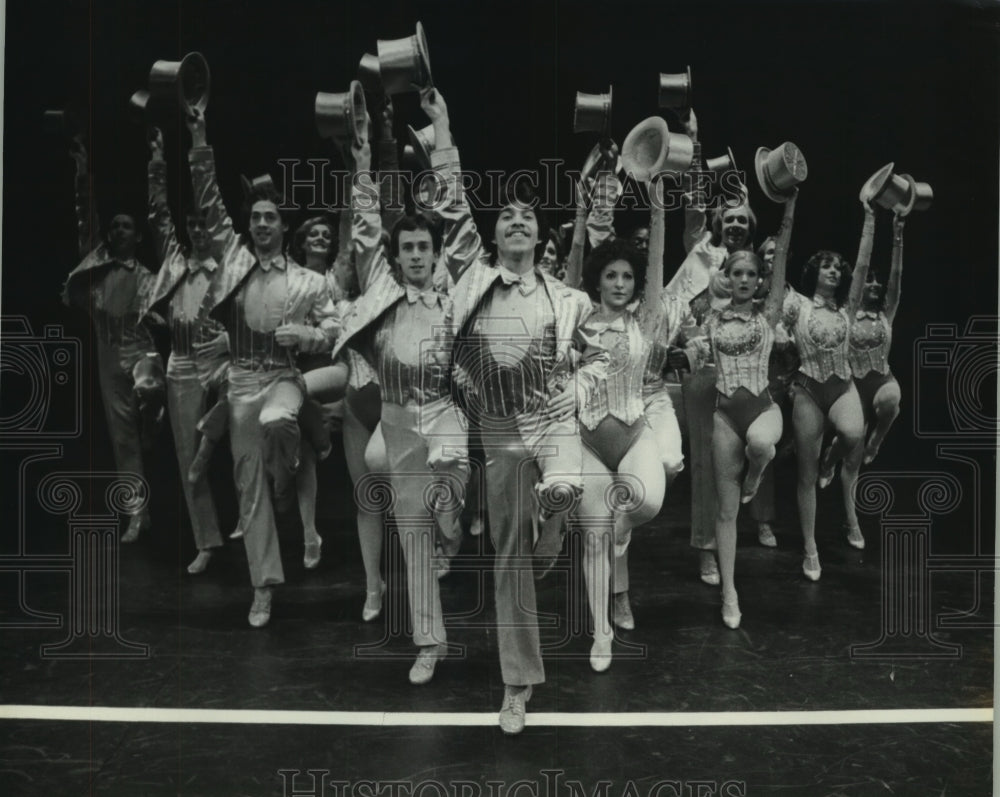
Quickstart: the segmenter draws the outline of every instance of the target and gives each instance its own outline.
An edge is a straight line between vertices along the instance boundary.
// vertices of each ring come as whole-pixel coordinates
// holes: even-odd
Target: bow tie
[[[511,286],[516,284],[521,294],[526,296],[532,293],[537,286],[537,278],[533,272],[528,272],[523,275],[516,274],[502,265],[497,267],[501,278],[505,286]]]
[[[205,260],[200,260],[193,258],[189,258],[187,261],[187,268],[189,273],[193,275],[202,270],[208,273],[214,272],[217,265],[215,259],[210,257]]]
[[[135,269],[137,262],[134,258],[130,258],[126,259],[113,259],[112,262],[125,268],[130,271]]]
[[[856,319],[861,320],[867,318],[873,321],[877,321],[879,317],[879,313],[874,311],[858,310],[856,313]]]
[[[432,287],[421,291],[413,285],[407,284],[405,287],[406,297],[409,304],[413,304],[420,300],[426,307],[431,308],[435,307],[440,297]]]
[[[814,295],[812,299],[814,308],[821,308],[825,307],[833,312],[837,312],[839,308],[833,299],[826,299],[818,295]]]
[[[263,271],[268,271],[273,267],[279,270],[283,271],[285,270],[286,262],[282,255],[278,255],[266,261],[262,260],[258,260],[260,266]]]
[[[595,334],[601,334],[607,331],[612,331],[624,333],[626,330],[624,315],[621,315],[611,321],[606,321],[600,320],[592,322],[590,325]]]
[[[753,313],[752,309],[735,310],[731,307],[727,307],[721,312],[720,316],[722,321],[735,320],[740,320],[746,322],[751,320]]]

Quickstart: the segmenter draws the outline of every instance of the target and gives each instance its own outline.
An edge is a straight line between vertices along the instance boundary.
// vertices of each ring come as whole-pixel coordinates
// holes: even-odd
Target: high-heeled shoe
[[[378,591],[368,591],[366,594],[366,601],[362,613],[362,618],[364,622],[370,622],[377,618],[381,613],[383,604],[383,600],[386,590],[386,585],[383,580]]]
[[[865,546],[865,540],[863,535],[859,526],[851,526],[845,523],[845,527],[847,531],[847,542],[853,547],[859,550],[864,550]]]
[[[734,597],[731,603],[723,596],[722,608],[721,613],[724,624],[729,628],[734,630],[739,628],[741,617],[741,613],[739,609],[738,597]]]
[[[702,551],[700,555],[701,562],[700,565],[700,577],[703,582],[709,585],[716,586],[720,584],[720,577],[717,564],[715,558],[714,552],[710,551]]]
[[[805,554],[802,565],[802,569],[805,576],[810,580],[815,582],[819,580],[822,572],[819,560],[818,553],[814,554]]]

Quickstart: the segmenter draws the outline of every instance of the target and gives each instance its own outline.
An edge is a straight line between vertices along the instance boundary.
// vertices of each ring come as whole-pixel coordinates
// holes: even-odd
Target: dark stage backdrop
[[[5,64],[3,312],[27,314],[37,332],[44,323],[63,323],[70,334],[86,336],[87,324],[62,309],[56,296],[66,273],[76,261],[71,162],[62,143],[42,134],[42,110],[74,103],[87,111],[93,174],[104,217],[116,206],[144,211],[146,148],[142,129],[128,122],[126,104],[131,93],[144,85],[152,61],[199,50],[213,71],[208,135],[215,146],[223,190],[233,204],[239,196],[239,176],[277,170],[278,158],[338,158],[316,134],[312,112],[315,91],[345,91],[363,52],[374,52],[376,39],[408,36],[419,19],[427,30],[435,81],[446,98],[466,170],[535,168],[542,158],[563,158],[578,168],[594,140],[571,131],[574,92],[614,90],[614,136],[620,143],[634,123],[656,112],[657,74],[692,67],[696,108],[706,156],[720,154],[731,144],[740,167],[751,171],[756,148],[793,140],[809,160],[809,177],[799,197],[790,276],[795,281],[807,256],[824,247],[855,257],[862,220],[857,190],[871,173],[890,160],[935,188],[934,206],[907,225],[904,287],[891,361],[903,388],[903,414],[883,450],[880,465],[891,468],[934,466],[935,443],[914,436],[914,346],[930,322],[964,325],[969,316],[997,314],[998,21],[996,4],[947,3],[495,2],[458,3],[190,0],[55,2],[13,0],[7,4]],[[108,461],[99,412],[88,413],[78,455]],[[188,180],[178,158],[187,136],[175,119],[167,133],[174,201]],[[776,228],[781,208],[763,198],[751,174],[748,179],[763,233]],[[396,103],[397,138],[404,139],[404,124],[426,125],[414,94]],[[873,264],[885,278],[890,250],[890,216],[880,215]],[[668,275],[680,264],[682,213],[668,214]],[[995,406],[995,371],[975,390],[986,408]],[[24,386],[7,374],[3,400],[9,408]],[[620,232],[641,221],[643,213],[621,213]],[[932,412],[948,414],[946,391]]]

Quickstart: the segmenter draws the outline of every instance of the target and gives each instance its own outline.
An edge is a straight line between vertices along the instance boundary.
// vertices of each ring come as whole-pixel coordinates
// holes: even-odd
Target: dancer
[[[451,225],[445,241],[449,265],[456,280],[454,295],[455,381],[470,421],[480,427],[486,451],[486,500],[491,537],[496,551],[494,569],[498,643],[505,694],[499,717],[500,727],[508,735],[522,732],[532,687],[544,681],[536,612],[534,579],[523,557],[530,554],[535,503],[541,503],[541,548],[548,554],[564,516],[582,490],[582,448],[574,416],[607,368],[608,356],[595,341],[585,341],[577,329],[593,308],[588,296],[563,285],[535,267],[537,249],[545,238],[544,223],[524,185],[509,192],[491,230],[497,253],[488,258],[462,192],[458,153],[452,144],[446,108],[436,87],[434,100],[423,103],[434,124],[437,146],[431,157],[446,186],[448,203],[440,212]],[[597,481],[586,489],[606,490],[611,480]]]
[[[301,463],[295,478],[298,508],[303,527],[304,543],[303,566],[307,569],[314,569],[320,564],[322,540],[316,527],[316,505],[318,488],[316,473],[317,462],[325,459],[331,451],[329,426],[324,414],[329,411],[328,405],[344,397],[349,377],[349,368],[346,362],[332,363],[328,352],[300,354],[296,363],[302,373],[307,395],[300,414],[311,413],[311,420],[304,425],[308,428],[318,425],[322,432],[319,436],[320,447],[316,449],[316,443],[303,439],[300,449]],[[326,214],[309,218],[299,226],[294,236],[291,249],[294,258],[308,269],[323,276],[333,298],[335,278],[334,262],[337,251],[335,244],[336,227],[332,218]],[[349,241],[341,246],[349,247]]]
[[[629,596],[628,545],[633,527],[653,519],[661,507],[664,492],[683,467],[680,427],[662,374],[670,361],[689,367],[688,357],[679,347],[683,328],[695,326],[687,304],[663,293],[664,218],[662,201],[652,203],[651,211],[653,235],[642,252],[624,240],[610,237],[614,190],[598,192],[589,204],[585,186],[580,184],[577,191],[578,200],[570,268],[567,273],[567,284],[574,288],[586,232],[605,231],[602,240],[587,262],[583,279],[589,294],[598,300],[598,309],[592,319],[609,339],[605,348],[612,352],[613,363],[598,395],[600,402],[581,411],[582,435],[612,472],[623,476],[626,491],[641,483],[645,492],[644,501],[615,517],[614,571],[612,581],[613,623],[626,631],[636,627]],[[612,419],[642,421],[641,432],[630,450],[625,439],[614,443],[622,446],[618,453],[627,452],[615,468],[600,453],[602,445],[613,441],[611,436],[598,434],[601,427],[610,425]],[[623,264],[631,262],[632,288],[626,282],[619,292],[628,301],[619,309],[614,284],[605,285],[599,267],[612,268],[608,259],[621,254]],[[614,334],[606,329],[608,316],[617,315],[623,322],[611,321],[611,327],[619,332],[641,336],[639,346],[615,346]],[[608,170],[597,175],[596,184],[617,185],[617,178]],[[608,666],[611,655],[591,659]],[[639,368],[642,380],[636,380],[632,368]],[[652,464],[661,463],[662,476]],[[600,408],[609,408],[605,416],[600,416]],[[661,192],[660,183],[650,189]],[[641,417],[635,415],[641,402]],[[587,431],[597,423],[597,431]]]
[[[849,308],[849,357],[854,383],[857,389],[864,417],[864,433],[859,441],[843,460],[841,476],[848,542],[855,548],[864,549],[865,541],[858,522],[854,493],[861,463],[869,464],[875,457],[883,440],[899,413],[900,388],[889,367],[888,359],[892,338],[892,326],[900,300],[903,263],[903,233],[905,218],[898,213],[894,214],[891,267],[887,286],[883,287],[869,270],[874,231],[874,212],[869,203],[864,203],[865,221],[859,253],[852,280]],[[828,462],[826,477],[833,464]]]
[[[826,422],[831,423],[837,433],[827,461],[835,463],[863,439],[864,420],[858,393],[851,376],[848,352],[848,315],[844,307],[850,288],[851,277],[848,264],[838,253],[824,250],[816,253],[806,263],[801,280],[802,293],[790,292],[784,303],[784,324],[796,342],[801,364],[793,383],[793,423],[798,464],[797,497],[804,542],[803,574],[814,582],[822,575],[815,537],[816,494],[821,446]],[[824,488],[833,478],[832,466],[819,485]]]
[[[454,332],[451,323],[451,304],[447,296],[432,286],[432,269],[441,249],[440,233],[422,216],[400,218],[392,230],[391,251],[394,264],[390,265],[381,246],[382,231],[376,186],[370,175],[371,159],[369,144],[353,148],[357,177],[352,203],[354,222],[352,245],[362,291],[333,354],[348,344],[361,351],[378,374],[382,393],[381,425],[388,461],[388,476],[395,498],[394,507],[405,563],[414,642],[420,649],[408,676],[411,683],[420,685],[431,681],[437,662],[447,654],[447,644],[438,585],[432,562],[436,536],[435,523],[446,538],[461,530],[456,523],[469,473],[466,421],[451,399],[449,378]],[[443,491],[436,509],[426,506],[425,497],[436,486]]]
[[[197,205],[208,209],[209,229],[223,251],[223,277],[209,294],[210,313],[226,327],[230,342],[230,365],[228,379],[229,424],[241,517],[254,597],[248,619],[252,627],[263,627],[270,619],[273,586],[284,580],[273,510],[291,504],[301,440],[297,418],[305,396],[304,381],[294,362],[294,353],[330,351],[339,325],[325,279],[295,263],[282,251],[287,226],[281,215],[279,197],[248,198],[250,236],[238,237],[222,202],[215,177],[213,151],[207,144],[191,151]]]
[[[757,219],[750,207],[745,189],[741,201],[715,208],[708,217],[702,192],[691,190],[686,197],[684,244],[687,256],[664,290],[690,305],[695,322],[701,327],[711,307],[722,308],[730,298],[728,288],[719,279],[713,280],[728,254],[752,245]],[[682,376],[682,395],[687,426],[691,468],[692,502],[690,546],[699,550],[700,580],[713,586],[720,583],[715,553],[717,546],[715,529],[718,507],[712,460],[713,412],[716,390],[715,366],[707,362],[702,368]],[[702,162],[696,113],[692,110],[684,127],[694,144],[693,170]]]
[[[157,254],[162,264],[143,317],[147,321],[158,316],[166,318],[170,330],[171,350],[167,365],[167,404],[183,491],[198,553],[186,570],[193,575],[204,571],[215,549],[222,545],[215,504],[205,475],[193,482],[187,478],[198,444],[198,422],[205,411],[211,386],[221,381],[229,363],[228,335],[220,323],[208,318],[205,299],[221,275],[204,209],[192,206],[186,215],[185,225],[189,246],[180,244],[167,201],[167,166],[163,156],[163,136],[158,129],[150,141],[151,156],[148,169],[149,222]],[[194,148],[205,147],[205,126],[202,116],[188,116],[186,120]]]
[[[81,261],[68,275],[62,291],[63,303],[87,312],[93,324],[96,340],[98,380],[117,471],[139,476],[146,491],[143,449],[150,446],[163,411],[165,389],[162,360],[147,329],[139,323],[141,310],[147,304],[156,278],[136,257],[136,249],[142,238],[134,216],[127,213],[115,213],[103,238],[95,248],[93,238],[100,228],[88,165],[88,155],[81,138],[76,137],[70,153],[76,164],[76,205]],[[132,543],[150,526],[150,515],[146,508],[133,513],[121,542]]]
[[[716,406],[713,419],[712,454],[718,505],[716,529],[722,590],[722,615],[724,623],[732,629],[738,628],[741,616],[734,579],[737,514],[741,503],[749,503],[756,494],[764,469],[773,458],[782,430],[781,411],[768,392],[769,360],[784,296],[785,269],[797,191],[787,200],[777,243],[770,289],[762,309],[755,304],[754,296],[762,280],[763,264],[753,252],[739,250],[727,256],[723,269],[731,284],[732,298],[726,308],[709,313],[706,328],[716,367]]]

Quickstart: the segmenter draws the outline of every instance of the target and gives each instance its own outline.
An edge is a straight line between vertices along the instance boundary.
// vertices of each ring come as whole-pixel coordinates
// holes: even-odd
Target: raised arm
[[[587,228],[589,193],[583,180],[576,182],[576,210],[571,247],[567,259],[563,283],[572,288],[578,288],[582,280],[582,272]]]
[[[352,147],[355,170],[351,195],[351,208],[352,222],[351,242],[354,264],[357,272],[360,289],[363,291],[367,289],[376,275],[376,261],[382,257],[382,225],[378,189],[371,173],[371,150],[369,142],[365,141],[360,146],[356,145]]]
[[[148,218],[157,257],[161,265],[180,250],[174,224],[167,200],[167,166],[163,156],[163,136],[159,129],[153,127],[153,135],[149,142],[151,156],[148,167]]]
[[[88,154],[81,137],[77,136],[73,140],[70,151],[70,155],[76,164],[75,183],[75,202],[78,232],[78,251],[81,257],[85,256],[97,246],[100,228],[93,191],[91,177],[88,170]]]
[[[611,167],[600,170],[596,176],[590,198],[590,211],[586,219],[587,240],[592,248],[596,248],[614,235],[613,217],[614,209],[621,191],[621,184]],[[604,157],[605,162],[615,163],[617,159],[617,147],[612,151],[608,151]]]
[[[664,274],[663,264],[665,240],[665,211],[662,179],[655,176],[650,185],[650,233],[646,282],[642,302],[642,332],[650,339],[655,332],[662,307],[661,298],[663,292]]]
[[[220,262],[224,260],[229,251],[238,245],[238,237],[235,233],[232,220],[227,211],[219,190],[216,174],[213,148],[208,145],[205,119],[201,114],[187,117],[187,124],[192,136],[192,146],[189,156],[194,203],[194,207],[205,212],[207,229],[213,240],[213,253]]]
[[[901,283],[903,264],[903,234],[905,218],[895,213],[893,223],[893,244],[891,256],[891,267],[886,289],[885,313],[891,325],[897,311],[901,293]]]
[[[433,121],[435,134],[435,148],[431,154],[431,163],[435,173],[438,192],[443,187],[445,195],[436,197],[436,212],[444,220],[443,243],[444,262],[456,283],[468,267],[479,259],[483,250],[482,241],[465,197],[458,149],[453,144],[447,107],[439,89],[426,89],[421,94],[421,107]]]
[[[875,218],[874,211],[869,203],[863,202],[865,216],[858,254],[852,276],[852,281],[848,301],[848,313],[852,318],[860,306],[865,283],[867,279],[872,251],[875,225]]]
[[[391,99],[387,96],[379,121],[380,126],[380,134],[378,138],[378,180],[382,205],[382,223],[385,230],[391,231],[395,225],[405,214],[405,209],[397,143],[394,138],[393,125],[393,108]],[[372,125],[373,130],[379,125]]]
[[[707,229],[707,217],[703,194],[695,183],[695,174],[700,171],[702,162],[702,152],[698,134],[697,117],[692,108],[685,126],[685,133],[693,140],[693,157],[691,171],[688,176],[688,190],[686,194],[685,215],[685,226],[683,234],[683,242],[685,253],[689,253],[696,243],[703,238]]]
[[[785,204],[783,216],[776,240],[770,291],[765,301],[764,310],[765,317],[772,328],[776,326],[781,317],[785,293],[786,268],[798,192],[798,188],[793,188],[791,196]]]

